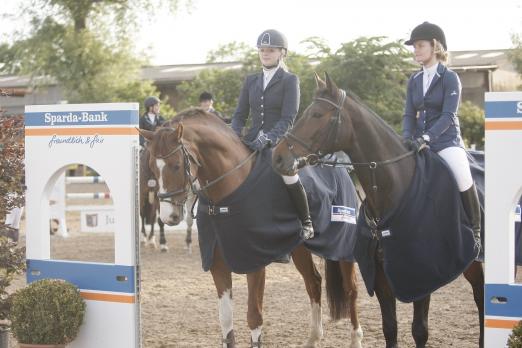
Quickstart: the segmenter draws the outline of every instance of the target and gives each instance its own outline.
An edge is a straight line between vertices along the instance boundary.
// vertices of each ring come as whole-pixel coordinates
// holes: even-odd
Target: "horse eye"
[[[322,114],[317,112],[315,112],[311,115],[313,116],[311,117],[318,118],[322,117]]]
[[[177,165],[174,165],[173,169],[175,170],[173,171],[176,171],[180,169],[180,165],[179,164],[175,164]]]

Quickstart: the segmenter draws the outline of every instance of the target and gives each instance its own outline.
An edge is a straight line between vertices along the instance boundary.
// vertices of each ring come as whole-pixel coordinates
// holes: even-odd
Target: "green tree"
[[[458,111],[461,131],[466,147],[470,147],[471,145],[475,145],[477,149],[484,149],[484,112],[481,108],[469,101],[465,101],[460,106]]]
[[[410,61],[411,54],[400,41],[388,42],[385,37],[362,37],[347,43],[343,43],[339,49],[334,52],[320,41],[316,39],[309,41],[311,51],[316,47],[315,51],[311,56],[319,59],[320,63],[315,70],[320,74],[326,70],[340,88],[352,90],[356,94],[373,110],[398,131],[401,127],[407,80],[415,67]]]
[[[31,75],[34,87],[44,86],[51,81],[56,81],[63,89],[66,99],[70,102],[107,102],[143,100],[146,96],[159,94],[150,81],[141,81],[141,67],[147,60],[145,56],[135,56],[133,44],[133,33],[137,32],[137,19],[140,11],[147,11],[152,15],[160,8],[168,8],[174,12],[182,0],[146,0],[142,1],[124,0],[33,0],[20,9],[20,18],[27,18],[29,30],[25,32],[14,32],[15,39],[12,43],[5,42],[0,44],[0,73]],[[163,107],[163,113],[173,113],[168,107]]]

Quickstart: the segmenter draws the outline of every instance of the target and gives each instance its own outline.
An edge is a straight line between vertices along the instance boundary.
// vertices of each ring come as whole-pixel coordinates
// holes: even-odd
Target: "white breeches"
[[[296,174],[292,176],[286,176],[282,175],[283,180],[286,185],[289,185],[294,184],[299,181],[299,177],[298,174]]]
[[[466,153],[464,149],[460,147],[448,147],[438,152],[438,153],[444,160],[450,168],[457,182],[458,187],[460,192],[463,192],[467,190],[472,186],[473,182],[472,178],[468,159]]]

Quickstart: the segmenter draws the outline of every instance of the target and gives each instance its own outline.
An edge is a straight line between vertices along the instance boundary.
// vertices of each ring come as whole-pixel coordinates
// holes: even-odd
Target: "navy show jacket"
[[[258,73],[247,76],[243,84],[239,98],[238,105],[232,119],[232,128],[240,137],[250,115],[251,119],[251,125],[247,132],[244,136],[244,140],[251,142],[255,139],[261,129],[268,137],[273,145],[277,144],[280,139],[292,126],[298,111],[300,98],[299,83],[298,77],[280,67],[276,72],[265,89],[263,91],[263,72]]]
[[[409,79],[407,90],[407,97],[403,119],[403,138],[416,138],[426,134],[430,137],[430,147],[433,151],[438,152],[445,148],[453,146],[464,147],[461,135],[459,121],[457,114],[461,92],[461,83],[457,74],[442,64],[439,63],[437,70],[425,95],[423,95],[423,71],[416,72]]]

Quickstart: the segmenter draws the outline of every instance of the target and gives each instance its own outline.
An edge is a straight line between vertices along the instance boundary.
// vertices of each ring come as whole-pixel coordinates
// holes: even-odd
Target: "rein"
[[[201,167],[201,165],[197,158],[189,152],[185,144],[183,142],[165,155],[156,157],[159,159],[166,159],[181,150],[184,158],[184,167],[185,183],[181,189],[175,191],[171,191],[163,193],[158,193],[159,202],[167,202],[176,205],[184,205],[187,199],[187,197],[182,201],[172,201],[171,198],[176,195],[188,193],[188,186],[195,195],[206,191],[210,187],[214,185],[235,172],[242,167],[256,155],[259,151],[255,151],[233,168],[227,172],[207,183],[202,187],[198,188],[196,183],[197,177],[192,176],[191,167],[191,162],[195,164],[199,167]],[[193,212],[195,201],[191,213],[194,219],[195,217]]]

